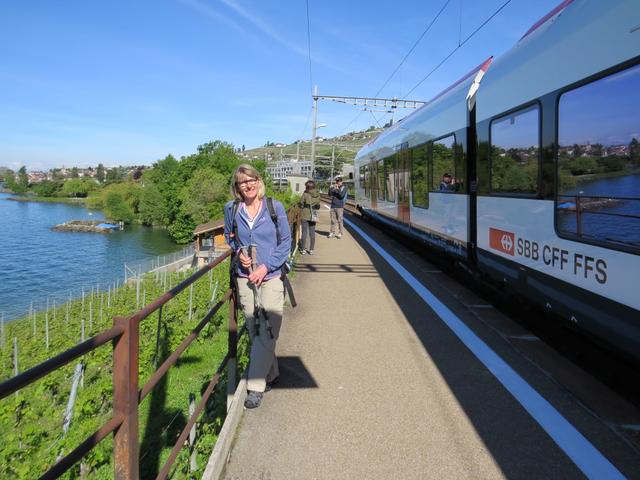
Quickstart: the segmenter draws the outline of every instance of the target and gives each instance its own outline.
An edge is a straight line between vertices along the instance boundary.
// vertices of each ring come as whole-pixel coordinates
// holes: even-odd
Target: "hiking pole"
[[[250,287],[254,293],[254,316],[256,328],[256,336],[259,336],[259,329],[260,315],[263,319],[266,327],[272,340],[274,337],[271,325],[269,321],[267,312],[263,305],[261,295],[261,288],[257,286],[252,282],[248,282]],[[247,247],[242,247],[243,251],[251,260],[251,266],[249,270],[251,274],[257,267],[257,245],[252,244]]]

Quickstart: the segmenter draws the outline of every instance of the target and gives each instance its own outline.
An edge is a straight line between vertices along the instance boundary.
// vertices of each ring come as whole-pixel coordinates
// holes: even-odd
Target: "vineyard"
[[[0,401],[0,478],[37,478],[112,417],[112,348],[107,344]],[[124,286],[96,289],[64,304],[29,314],[7,324],[2,323],[0,333],[0,382],[5,380],[38,364],[112,326],[114,317],[130,315],[192,274],[191,270],[177,273],[155,272],[132,279]],[[229,314],[226,303],[208,325],[140,405],[140,478],[155,478],[188,419],[190,403],[197,402],[227,351],[226,325]],[[141,387],[162,362],[192,330],[228,288],[228,263],[226,262],[201,278],[140,324],[139,374]],[[183,448],[172,472],[174,478],[199,477],[204,469],[224,419],[226,408],[226,380],[224,376],[196,425],[196,442]],[[61,478],[109,479],[113,477],[113,440],[108,436],[80,462]],[[239,345],[238,366],[243,369],[247,361],[245,342]]]

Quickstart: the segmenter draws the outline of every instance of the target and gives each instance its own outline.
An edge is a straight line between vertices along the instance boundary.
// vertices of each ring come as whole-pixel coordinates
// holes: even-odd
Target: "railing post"
[[[235,291],[233,291],[229,300],[229,314],[228,337],[228,347],[229,359],[227,365],[227,412],[230,409],[236,387],[237,357],[237,308],[236,304],[237,300]]]
[[[136,316],[127,318],[119,317],[114,318],[114,326],[122,325],[125,333],[114,343],[113,372],[113,405],[114,416],[119,416],[123,417],[123,422],[114,433],[114,479],[119,480],[137,480],[139,476],[138,407],[138,365],[139,343],[139,326]]]
[[[581,208],[581,204],[580,195],[576,195],[576,222],[577,234],[580,238],[582,235],[582,223]]]

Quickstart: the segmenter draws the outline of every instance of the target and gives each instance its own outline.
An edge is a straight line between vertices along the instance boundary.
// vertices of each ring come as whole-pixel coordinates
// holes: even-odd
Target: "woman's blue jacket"
[[[253,228],[249,227],[245,210],[239,205],[236,213],[237,231],[237,236],[232,239],[232,213],[234,206],[233,200],[229,202],[224,206],[225,236],[226,241],[237,253],[241,247],[253,244],[257,245],[257,266],[264,264],[267,268],[266,280],[279,276],[281,268],[288,258],[291,244],[291,234],[286,212],[282,204],[274,199],[273,204],[277,219],[281,241],[278,246],[275,226],[266,203],[266,198],[263,198],[261,209],[254,223]],[[238,276],[248,277],[249,271],[241,266],[238,261]]]

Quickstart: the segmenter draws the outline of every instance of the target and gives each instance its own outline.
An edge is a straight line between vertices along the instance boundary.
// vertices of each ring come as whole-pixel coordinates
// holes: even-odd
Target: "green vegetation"
[[[324,139],[316,142],[316,172],[318,176],[329,178],[331,171],[331,157],[335,150],[334,175],[340,172],[344,163],[353,164],[356,153],[361,147],[376,137],[383,130],[372,126],[365,132],[351,132],[337,137]],[[283,158],[296,158],[297,154],[302,159],[309,159],[311,152],[311,141],[299,141],[277,148],[276,143],[269,141],[262,147],[251,149],[238,149],[237,153],[246,160],[264,160],[274,161]]]
[[[595,180],[601,178],[639,173],[640,169],[640,142],[633,137],[625,154],[617,154],[602,156],[604,148],[601,144],[594,144],[586,146],[577,145],[562,148],[559,154],[559,171],[561,191],[574,187],[581,182]]]
[[[28,176],[26,171],[26,167],[22,166],[19,170],[16,176],[9,174],[5,174],[5,187],[10,190],[17,194],[22,194],[27,192],[28,188]]]
[[[112,346],[108,344],[82,357],[84,375],[74,407],[71,427],[63,436],[63,419],[70,393],[75,362],[41,379],[0,402],[0,478],[35,478],[52,466],[59,457],[68,453],[112,417]],[[114,316],[127,316],[141,306],[184,279],[191,271],[171,274],[148,274],[141,280],[138,303],[135,281],[116,290],[87,293],[84,298],[22,318],[5,325],[0,346],[0,381],[13,377],[13,339],[17,338],[19,371],[23,371],[77,344],[83,335],[87,338],[111,326]],[[189,393],[195,395],[197,401],[226,353],[228,308],[225,304],[177,363],[140,405],[140,450],[142,478],[155,478],[188,418]],[[140,388],[155,369],[156,353],[159,366],[199,322],[214,303],[212,296],[219,298],[228,289],[228,265],[223,264],[194,284],[191,316],[189,311],[191,289],[187,289],[163,307],[161,323],[157,312],[140,323]],[[201,475],[221,427],[226,409],[226,379],[222,380],[197,424],[197,456],[199,469],[194,475]],[[113,443],[110,435],[84,458],[82,465],[75,465],[63,478],[111,479],[113,475],[112,455]],[[190,448],[184,447],[173,470],[178,478],[188,477]],[[239,348],[243,355],[240,359],[241,369],[246,365],[246,343]],[[48,324],[48,348],[46,329]]]
[[[107,169],[99,163],[94,177],[80,177],[77,167],[70,170],[71,178],[63,179],[59,170],[53,172],[52,179],[33,184],[30,189],[25,167],[21,168],[16,179],[12,172],[4,172],[8,188],[15,193],[30,193],[23,199],[37,201],[67,201],[71,199],[86,199],[87,208],[103,210],[108,220],[166,227],[175,243],[184,244],[192,240],[192,231],[198,224],[221,218],[224,204],[231,199],[230,186],[232,174],[239,164],[250,162],[259,170],[265,179],[267,194],[279,199],[287,207],[292,203],[290,192],[274,192],[266,171],[266,162],[262,160],[249,160],[240,157],[232,145],[221,141],[214,141],[199,146],[196,153],[177,160],[170,154],[147,169],[137,168],[127,170],[122,167]]]

